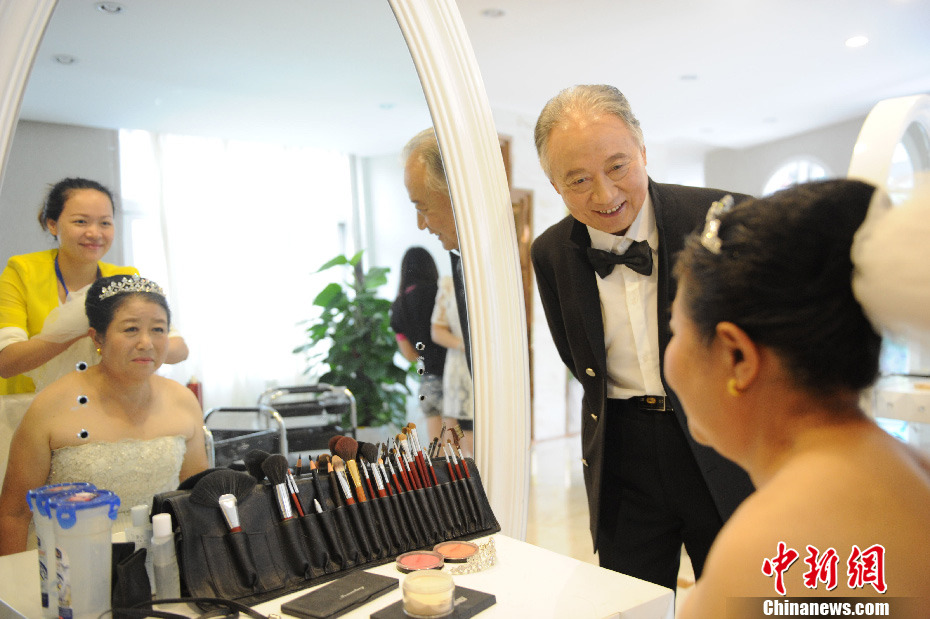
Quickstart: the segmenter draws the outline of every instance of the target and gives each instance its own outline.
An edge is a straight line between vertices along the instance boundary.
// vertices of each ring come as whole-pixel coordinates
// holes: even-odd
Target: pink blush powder
[[[437,569],[441,569],[444,563],[443,556],[438,553],[430,551],[413,551],[400,555],[396,560],[397,569],[405,573],[418,570]]]

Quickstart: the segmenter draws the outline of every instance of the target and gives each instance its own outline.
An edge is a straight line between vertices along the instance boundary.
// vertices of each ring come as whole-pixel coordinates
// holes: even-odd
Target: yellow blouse
[[[0,329],[12,328],[23,330],[26,340],[41,332],[46,318],[52,310],[60,305],[54,262],[58,249],[52,249],[11,257],[0,277]],[[0,379],[0,395],[35,392],[35,386],[31,379],[22,374],[8,379]],[[105,277],[120,274],[139,274],[132,266],[120,266],[98,262],[101,275]]]

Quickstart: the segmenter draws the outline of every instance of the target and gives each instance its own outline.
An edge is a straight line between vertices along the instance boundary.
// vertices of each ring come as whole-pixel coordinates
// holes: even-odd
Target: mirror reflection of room
[[[159,369],[159,373],[196,389],[204,408],[254,406],[261,395],[278,387],[316,383],[329,371],[323,351],[330,342],[314,343],[307,330],[325,311],[313,301],[330,285],[337,282],[350,292],[355,267],[344,265],[318,270],[336,257],[361,254],[359,267],[377,283],[376,296],[390,301],[400,281],[400,260],[408,246],[420,245],[435,258],[440,277],[452,277],[453,265],[442,241],[419,229],[404,183],[402,148],[411,136],[430,124],[430,115],[408,49],[387,2],[374,5],[361,17],[348,6],[311,4],[264,11],[242,23],[228,10],[228,22],[219,24],[208,3],[184,3],[185,20],[173,19],[180,4],[163,3],[160,8],[129,0],[113,13],[77,3],[60,3],[55,9],[28,83],[0,197],[0,208],[7,223],[0,232],[1,259],[38,250],[55,252],[55,240],[41,231],[34,218],[50,185],[65,177],[85,177],[112,191],[112,240],[101,258],[106,264],[125,265],[162,284],[171,302],[173,322],[190,351],[185,361]],[[395,353],[384,358],[397,369],[382,401],[391,403],[390,415],[373,414],[360,384],[336,383],[357,391],[357,426],[378,426],[380,435],[393,436],[407,421],[426,427],[418,405],[416,362],[405,359],[390,340]],[[206,44],[202,36],[185,36],[199,22],[223,27],[224,40]],[[242,55],[237,44],[261,31],[278,33],[260,45],[262,54]],[[474,417],[470,398],[459,407],[464,424]],[[112,58],[138,69],[134,77],[124,76]],[[393,340],[386,317],[374,335]],[[267,425],[263,419],[232,419],[232,425]],[[57,105],[64,90],[74,93],[64,105]],[[161,45],[168,31],[177,45]],[[294,29],[289,35],[279,32],[284,22]]]

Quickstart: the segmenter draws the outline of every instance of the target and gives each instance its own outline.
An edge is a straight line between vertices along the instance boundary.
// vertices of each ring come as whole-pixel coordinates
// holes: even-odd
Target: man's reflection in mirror
[[[408,142],[403,151],[405,166],[404,182],[410,199],[416,208],[418,229],[427,230],[438,237],[444,248],[449,251],[452,268],[451,281],[441,281],[433,316],[431,333],[433,341],[448,348],[443,377],[443,395],[444,417],[456,417],[465,434],[461,439],[463,452],[472,454],[473,415],[470,345],[463,273],[454,214],[438,141],[434,130],[430,128],[417,134]]]

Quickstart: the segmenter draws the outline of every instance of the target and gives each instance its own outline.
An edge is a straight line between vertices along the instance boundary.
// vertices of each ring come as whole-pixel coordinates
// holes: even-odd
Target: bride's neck
[[[141,381],[135,380],[128,380],[108,370],[104,365],[95,366],[98,370],[98,389],[102,398],[113,403],[129,416],[144,412],[152,398],[152,391],[151,376]]]

